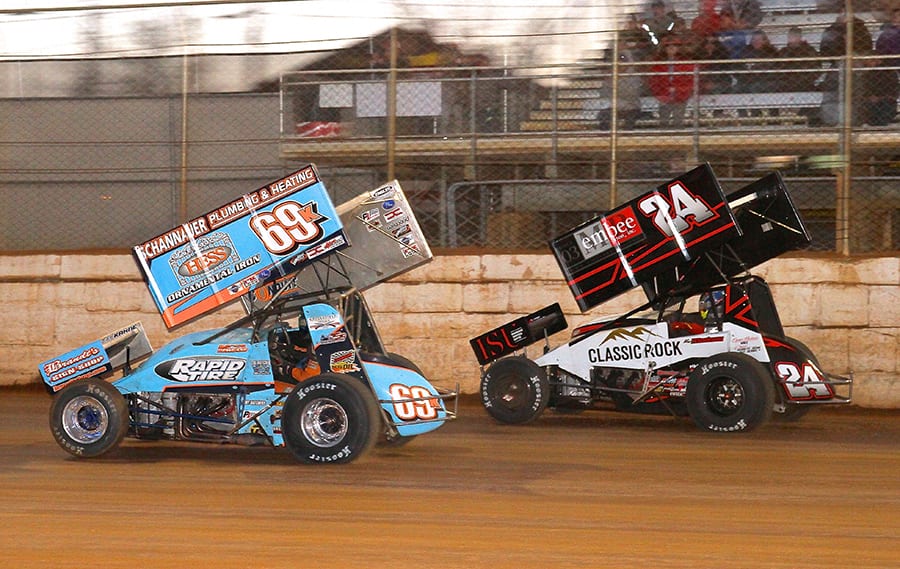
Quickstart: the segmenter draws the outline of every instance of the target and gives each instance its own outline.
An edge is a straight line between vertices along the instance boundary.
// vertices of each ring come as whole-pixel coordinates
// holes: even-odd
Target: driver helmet
[[[724,303],[724,290],[713,290],[702,294],[699,299],[699,309],[700,317],[706,322],[710,316],[716,317],[715,316],[722,313],[718,307]]]

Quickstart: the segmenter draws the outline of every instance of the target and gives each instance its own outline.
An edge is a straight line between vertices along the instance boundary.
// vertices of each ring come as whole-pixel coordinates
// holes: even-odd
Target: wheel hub
[[[509,408],[517,408],[521,406],[524,395],[525,388],[522,382],[514,379],[510,379],[501,386],[499,399]]]
[[[105,407],[92,397],[86,396],[80,396],[73,399],[66,404],[62,412],[62,427],[66,434],[73,440],[82,444],[89,444],[97,441],[107,432],[109,424],[109,418]]]
[[[341,442],[349,430],[349,420],[345,409],[334,400],[327,398],[320,398],[309,403],[302,414],[301,421],[301,429],[307,439],[318,447],[326,448],[334,446]]]
[[[709,402],[714,411],[721,415],[731,415],[743,406],[744,393],[743,388],[740,383],[732,379],[724,379],[719,381],[713,382],[710,386]]]

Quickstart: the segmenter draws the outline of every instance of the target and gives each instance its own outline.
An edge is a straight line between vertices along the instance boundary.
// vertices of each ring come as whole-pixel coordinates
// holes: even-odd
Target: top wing
[[[687,264],[707,251],[741,235],[740,230],[710,165],[704,164],[605,214],[597,217],[552,240],[550,246],[580,309],[585,311],[626,291],[650,281],[653,277]]]
[[[311,270],[294,273],[257,286],[253,292],[242,299],[248,313],[262,307],[276,295],[316,295],[321,291],[357,289],[361,291],[431,261],[433,255],[411,207],[399,183],[395,180],[373,190],[359,195],[338,206],[337,210],[347,239],[352,243],[352,247],[317,263]]]
[[[356,289],[363,290],[431,261],[433,255],[411,207],[398,181],[395,180],[374,190],[362,194],[338,206],[337,209],[353,247],[345,256],[349,260],[346,264],[350,280]]]
[[[165,324],[170,327],[180,324],[240,297],[259,285],[300,269],[319,256],[332,253],[349,245],[339,217],[313,165],[309,165],[134,247],[134,252]]]
[[[773,172],[728,195],[727,201],[742,232],[742,236],[728,241],[718,247],[710,249],[689,263],[661,273],[642,284],[650,302],[663,295],[689,295],[726,282],[728,278],[741,274],[762,263],[788,251],[806,247],[811,241],[809,234],[793,202],[781,176],[778,172]]]

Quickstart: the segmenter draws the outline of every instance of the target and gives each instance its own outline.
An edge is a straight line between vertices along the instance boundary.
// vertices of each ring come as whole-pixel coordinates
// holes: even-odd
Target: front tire
[[[494,419],[506,424],[523,424],[531,422],[538,418],[547,406],[550,394],[549,382],[544,369],[525,357],[515,356],[501,359],[490,366],[482,377],[480,392],[483,404],[487,411]]]
[[[710,357],[699,364],[690,375],[686,396],[688,413],[697,425],[705,430],[720,432],[744,432],[753,430],[770,420],[774,404],[775,392],[773,381],[764,366],[754,359],[743,354],[730,353]]]
[[[392,352],[387,352],[387,357],[397,363],[401,367],[408,369],[415,372],[424,377],[424,374],[420,368],[414,362],[407,358],[399,354]]]
[[[57,443],[67,452],[79,458],[92,458],[105,454],[119,445],[128,431],[129,421],[128,406],[123,395],[107,381],[92,378],[78,381],[66,387],[56,396],[51,407],[49,421],[52,434]]]
[[[299,461],[313,464],[350,462],[364,455],[374,443],[380,428],[380,416],[376,402],[371,392],[355,377],[327,373],[315,376],[296,385],[287,398],[282,415],[282,431],[286,446]]]

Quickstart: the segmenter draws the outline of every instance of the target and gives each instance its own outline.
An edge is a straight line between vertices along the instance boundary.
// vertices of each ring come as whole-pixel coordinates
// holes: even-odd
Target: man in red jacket
[[[668,36],[663,39],[656,65],[651,68],[652,73],[649,78],[649,88],[659,102],[660,126],[680,127],[684,120],[687,101],[691,98],[694,92],[695,64],[685,62],[686,56],[682,51],[683,43],[678,36]]]

